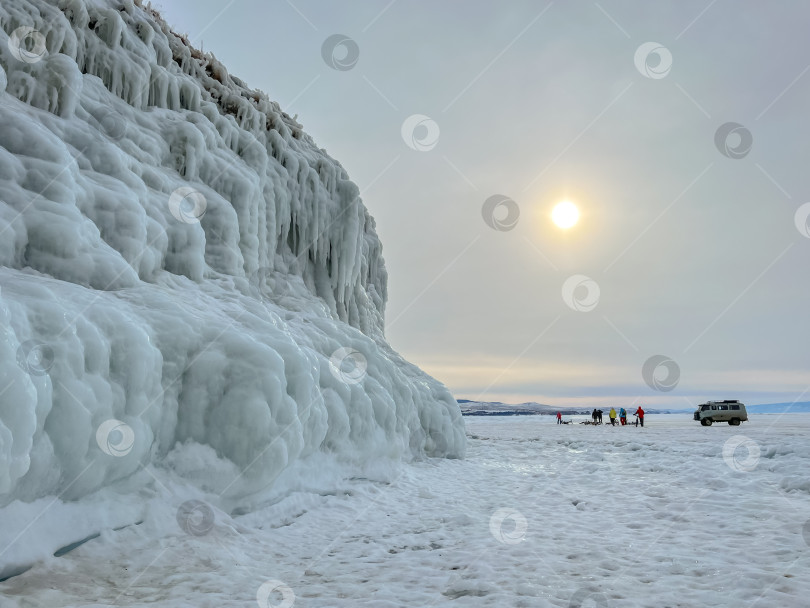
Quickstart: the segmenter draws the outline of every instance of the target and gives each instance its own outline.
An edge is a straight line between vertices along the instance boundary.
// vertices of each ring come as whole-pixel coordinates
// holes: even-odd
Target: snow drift
[[[210,53],[202,54],[169,28],[154,11],[130,0],[2,0],[0,16],[0,505],[54,495],[72,501],[107,485],[130,492],[150,478],[142,470],[150,464],[186,463],[178,473],[208,490],[236,500],[268,487],[290,465],[317,453],[350,462],[420,456],[462,457],[466,445],[459,407],[445,388],[393,352],[383,336],[387,276],[373,222],[348,175],[278,105],[232,76]],[[194,467],[177,450],[211,454]]]

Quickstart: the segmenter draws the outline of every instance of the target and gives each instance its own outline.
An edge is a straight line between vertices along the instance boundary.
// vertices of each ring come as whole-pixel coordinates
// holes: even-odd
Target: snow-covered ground
[[[243,516],[231,517],[201,502],[178,511],[178,483],[156,468],[157,479],[144,523],[102,536],[1,584],[2,606],[192,606],[196,608],[238,606],[355,607],[359,606],[694,607],[701,606],[806,607],[810,581],[810,414],[756,416],[738,428],[720,424],[705,429],[685,416],[650,416],[647,428],[573,425],[557,426],[549,416],[465,419],[470,444],[466,460],[432,459],[374,471],[323,487],[338,471],[309,472],[308,478],[319,491],[300,490]]]

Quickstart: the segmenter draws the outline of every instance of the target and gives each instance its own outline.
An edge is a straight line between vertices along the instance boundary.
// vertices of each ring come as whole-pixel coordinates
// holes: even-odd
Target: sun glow
[[[579,212],[576,206],[571,201],[563,201],[556,205],[552,212],[552,220],[557,226],[563,229],[568,229],[572,227],[578,222],[579,216]]]

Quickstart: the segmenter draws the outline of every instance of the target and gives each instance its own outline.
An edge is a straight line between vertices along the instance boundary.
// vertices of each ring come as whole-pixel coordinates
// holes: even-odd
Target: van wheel
[[[729,420],[729,425],[733,425],[736,426],[740,424],[740,419],[736,418]]]
[[[701,422],[705,425],[703,426],[711,426],[713,421],[712,420],[711,418],[706,418]]]

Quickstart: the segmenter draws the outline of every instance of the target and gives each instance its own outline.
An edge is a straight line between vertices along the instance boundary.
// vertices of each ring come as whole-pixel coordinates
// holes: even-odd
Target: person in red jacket
[[[561,416],[561,412],[557,412],[556,416],[557,420],[557,424],[561,424],[562,423]]]
[[[638,418],[641,426],[643,427],[644,425],[644,415],[645,415],[644,411],[640,405],[635,413],[635,415],[639,417]]]

